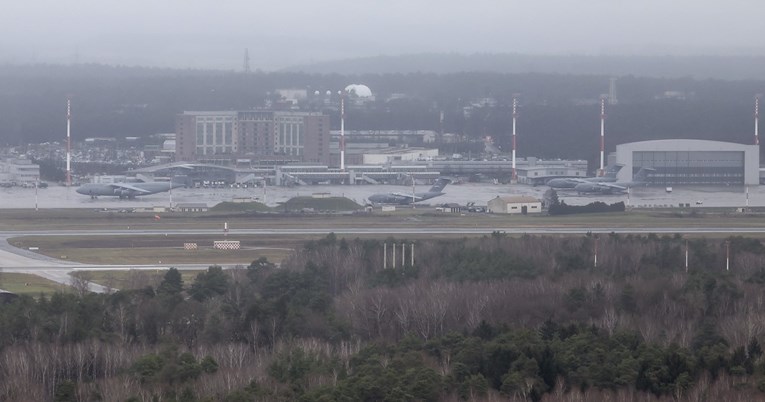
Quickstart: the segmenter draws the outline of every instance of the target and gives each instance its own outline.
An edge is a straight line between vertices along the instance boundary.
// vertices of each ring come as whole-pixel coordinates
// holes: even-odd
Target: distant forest
[[[159,69],[94,65],[57,66],[48,65],[20,66],[5,65],[0,68],[0,145],[16,145],[64,139],[66,123],[65,98],[71,95],[73,113],[72,130],[74,138],[144,136],[156,133],[174,131],[175,115],[185,110],[239,110],[266,106],[276,89],[299,88],[314,92],[336,91],[351,83],[364,83],[373,90],[376,100],[364,108],[356,107],[348,111],[347,129],[439,129],[439,113],[444,112],[444,132],[461,134],[473,139],[491,135],[502,149],[509,149],[512,96],[519,93],[521,105],[518,123],[518,145],[520,155],[554,158],[596,159],[599,141],[599,96],[608,92],[610,75],[574,75],[530,73],[496,73],[490,72],[378,74],[349,75],[288,72],[238,72]],[[618,104],[607,108],[606,145],[610,151],[619,143],[660,138],[697,138],[749,143],[753,141],[753,99],[756,93],[765,92],[765,81],[753,80],[732,81],[684,78],[643,78],[629,75],[617,77]],[[333,129],[339,129],[339,116],[335,106],[328,106],[317,99],[309,108],[331,114]],[[494,98],[496,106],[475,106],[481,98]]]
[[[510,53],[480,53],[470,54],[448,53],[418,53],[393,56],[386,55],[320,62],[291,67],[284,70],[326,74],[403,73],[428,72],[443,74],[455,73],[463,71],[480,71],[504,73],[526,73],[530,72],[556,74],[625,76],[630,75],[649,77],[692,77],[702,79],[712,78],[733,80],[750,79],[765,79],[765,56],[722,55],[718,56],[700,55],[686,55],[682,56],[666,55],[541,55]]]

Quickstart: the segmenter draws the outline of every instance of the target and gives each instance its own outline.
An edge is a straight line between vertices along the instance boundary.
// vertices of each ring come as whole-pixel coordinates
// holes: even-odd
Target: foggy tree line
[[[458,54],[419,53],[395,56],[387,55],[320,62],[289,68],[288,71],[303,71],[313,73],[327,73],[356,74],[363,72],[383,74],[392,72],[409,73],[424,71],[445,74],[467,71],[491,71],[505,73],[522,73],[532,71],[539,73],[555,73],[565,75],[597,75],[610,74],[614,76],[622,76],[630,74],[649,77],[698,77],[702,79],[714,78],[732,80],[741,80],[753,78],[762,78],[762,67],[765,58],[758,56],[673,56],[575,55],[535,55],[512,53],[479,53],[467,55]]]
[[[428,400],[590,400],[604,397],[612,400],[699,399],[751,400],[765,393],[765,362],[760,345],[765,334],[765,248],[759,240],[740,237],[724,239],[687,239],[689,266],[685,271],[686,240],[679,236],[644,236],[607,234],[579,236],[509,236],[495,232],[482,238],[415,242],[415,263],[383,270],[383,244],[413,244],[408,239],[348,240],[331,236],[307,243],[278,267],[263,257],[240,269],[224,270],[214,265],[187,284],[173,268],[158,282],[111,294],[63,293],[35,298],[23,297],[0,308],[0,399],[73,401],[134,400]],[[730,271],[726,271],[726,240],[730,247]],[[593,262],[597,243],[598,265]]]
[[[339,113],[334,105],[322,102],[326,90],[336,92],[350,83],[365,83],[375,92],[376,100],[364,108],[350,106],[346,127],[351,130],[402,129],[440,130],[439,113],[445,112],[443,131],[473,138],[492,136],[501,148],[509,149],[512,97],[520,93],[521,106],[518,124],[518,145],[524,154],[549,158],[593,159],[598,147],[599,113],[598,96],[608,92],[608,77],[596,75],[514,74],[470,72],[446,74],[412,73],[407,74],[325,75],[284,72],[247,74],[231,72],[176,70],[81,65],[74,66],[0,66],[0,119],[5,123],[0,135],[0,143],[14,145],[63,139],[65,135],[65,98],[70,95],[73,100],[73,132],[76,138],[141,136],[174,131],[175,115],[185,110],[242,110],[265,106],[279,88],[304,88],[310,95],[304,107],[330,114],[333,128],[339,129]],[[644,78],[628,76],[618,79],[618,104],[607,109],[607,146],[611,148],[618,143],[661,138],[697,138],[751,143],[753,97],[762,83],[758,81],[736,81]],[[687,94],[686,100],[657,99],[667,90]],[[470,103],[483,98],[496,98],[497,106],[474,105]],[[406,94],[404,98],[388,101],[392,94]],[[321,92],[319,98],[312,97],[315,90]]]

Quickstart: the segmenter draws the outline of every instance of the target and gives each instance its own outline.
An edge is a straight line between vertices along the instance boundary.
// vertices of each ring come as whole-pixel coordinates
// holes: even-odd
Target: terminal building
[[[329,164],[330,127],[329,116],[320,113],[289,111],[256,111],[187,111],[177,116],[176,123],[176,161],[193,161],[214,164],[227,165],[242,159],[255,161],[277,157],[289,158],[299,162]]]
[[[647,175],[647,180],[650,185],[672,186],[670,185],[759,185],[759,146],[717,141],[676,139],[635,142],[617,145],[614,162],[623,166],[618,176],[620,182],[629,182],[641,168],[651,168]]]

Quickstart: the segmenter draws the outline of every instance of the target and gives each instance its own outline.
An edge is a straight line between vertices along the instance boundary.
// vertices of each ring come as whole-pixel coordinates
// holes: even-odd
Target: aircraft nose
[[[75,191],[80,194],[87,194],[83,191],[85,190],[81,188],[77,188]]]

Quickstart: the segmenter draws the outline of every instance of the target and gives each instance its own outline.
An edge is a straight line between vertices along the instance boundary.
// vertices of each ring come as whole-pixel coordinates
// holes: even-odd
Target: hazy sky
[[[249,48],[252,69],[270,70],[297,64],[340,58],[425,52],[514,52],[543,54],[765,54],[763,13],[765,1],[753,0],[454,0],[214,0],[5,0],[0,18],[0,62],[44,62],[53,63],[92,62],[115,64],[202,68],[242,69],[244,48]]]

